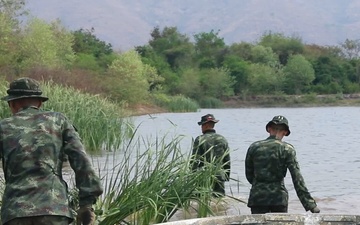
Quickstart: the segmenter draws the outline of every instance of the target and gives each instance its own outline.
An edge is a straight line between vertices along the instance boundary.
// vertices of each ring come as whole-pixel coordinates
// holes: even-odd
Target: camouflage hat
[[[216,120],[213,114],[207,114],[201,117],[201,121],[197,123],[199,124],[197,125],[202,125],[208,122],[212,122],[216,123],[220,120]]]
[[[25,98],[38,98],[42,100],[43,102],[48,100],[48,97],[42,96],[42,91],[40,90],[40,86],[38,82],[35,80],[30,78],[24,77],[25,78],[20,78],[15,80],[10,83],[9,88],[7,91],[8,95],[1,98],[3,100],[8,102],[13,100]]]
[[[273,117],[273,119],[267,123],[266,127],[266,131],[268,131],[268,127],[272,124],[282,124],[286,126],[288,132],[287,132],[286,136],[290,136],[288,135],[292,132],[290,132],[288,120],[283,116],[280,115]]]

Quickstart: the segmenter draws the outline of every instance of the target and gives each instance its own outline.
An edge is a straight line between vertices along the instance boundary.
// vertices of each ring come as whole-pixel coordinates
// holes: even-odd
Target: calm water
[[[244,160],[248,146],[254,141],[265,138],[269,135],[265,130],[266,123],[276,115],[284,115],[289,121],[291,135],[283,139],[294,145],[296,150],[301,170],[308,188],[316,200],[322,213],[335,213],[358,214],[360,210],[360,142],[360,107],[326,107],[322,108],[297,108],[235,109],[203,109],[199,112],[193,113],[169,113],[140,116],[134,118],[135,125],[139,125],[139,134],[150,139],[163,135],[168,136],[170,141],[172,136],[185,135],[181,144],[184,151],[190,151],[191,140],[202,132],[197,124],[203,114],[212,113],[221,121],[215,127],[217,131],[228,139],[231,149],[232,177],[241,181],[240,188],[235,181],[226,183],[227,193],[231,193],[234,197],[246,200],[251,186],[247,183],[244,173]],[[292,185],[290,174],[287,175],[286,182],[289,193],[289,213],[301,213],[305,212],[297,198],[295,191]],[[236,203],[228,208],[228,213],[234,213],[249,214],[250,210],[246,206]]]

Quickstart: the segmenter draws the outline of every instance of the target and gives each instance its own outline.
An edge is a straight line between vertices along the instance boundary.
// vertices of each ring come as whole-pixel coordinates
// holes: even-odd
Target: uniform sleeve
[[[223,168],[225,171],[226,178],[224,179],[227,181],[229,181],[230,177],[231,168],[230,153],[230,149],[227,141],[225,140],[224,139],[225,143],[225,147],[226,146],[225,150],[225,154],[223,158]]]
[[[72,125],[67,120],[64,125],[63,136],[63,148],[64,152],[68,157],[71,168],[74,170],[75,174],[76,187],[78,188],[79,192],[79,206],[90,204],[95,204],[97,197],[101,195],[103,191],[100,180],[93,169],[90,161],[88,157],[85,152],[84,147],[78,134]]]
[[[287,159],[287,166],[290,172],[294,186],[295,189],[298,197],[300,201],[305,209],[307,211],[316,207],[317,206],[315,201],[310,194],[305,184],[305,182],[302,175],[300,171],[299,163],[297,161],[296,157],[296,153],[293,147],[287,146],[288,150],[286,151],[288,152]]]
[[[246,157],[245,160],[245,174],[247,179],[250,184],[252,184],[254,179],[254,166],[252,156],[253,149],[252,151],[252,146],[250,146],[247,151]]]
[[[200,146],[200,136],[198,136],[195,140],[193,144],[191,160],[191,168],[193,171],[203,166],[203,162],[201,160],[203,153]]]

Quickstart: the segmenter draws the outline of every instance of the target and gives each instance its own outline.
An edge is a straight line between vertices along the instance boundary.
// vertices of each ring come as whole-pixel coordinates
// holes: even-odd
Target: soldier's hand
[[[92,205],[86,205],[84,206],[80,206],[79,210],[77,212],[77,218],[76,216],[77,225],[93,225],[95,221],[95,215],[94,210],[92,207]]]
[[[317,207],[314,208],[310,210],[312,213],[320,213],[320,209]]]

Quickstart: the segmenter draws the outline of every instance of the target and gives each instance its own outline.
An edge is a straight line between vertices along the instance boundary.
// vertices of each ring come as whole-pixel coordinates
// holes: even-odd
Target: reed
[[[198,111],[200,107],[198,103],[192,99],[184,96],[182,95],[173,96],[169,96],[159,93],[153,95],[152,94],[154,103],[159,106],[165,108],[171,112],[194,112]]]
[[[50,81],[40,83],[41,84],[44,95],[49,97],[49,100],[43,104],[43,109],[55,111],[63,113],[71,120],[78,131],[88,152],[91,153],[99,153],[104,150],[106,151],[117,150],[124,138],[128,138],[132,131],[132,125],[130,121],[123,119],[124,113],[122,105],[116,104],[98,95],[94,95],[81,92],[71,87],[65,87]],[[0,115],[3,118],[10,116],[10,111],[4,101],[1,102]],[[9,84],[5,81],[0,84],[0,92],[1,96],[5,96]]]
[[[98,171],[109,171],[109,173],[101,176],[105,190],[101,198],[97,203],[96,208],[96,212],[103,212],[98,215],[99,225],[130,224],[145,225],[169,221],[175,214],[180,209],[185,212],[195,211],[198,217],[205,217],[214,214],[211,205],[215,201],[212,197],[213,193],[211,188],[215,178],[215,174],[219,174],[220,166],[213,163],[209,163],[205,165],[204,169],[196,171],[191,171],[190,166],[191,158],[189,153],[182,153],[180,147],[180,143],[183,137],[174,137],[171,141],[166,141],[166,136],[161,137],[157,137],[152,140],[147,140],[141,137],[137,137],[133,136],[124,146],[123,150],[108,156],[105,167]],[[222,198],[216,198],[216,204],[222,202]],[[109,165],[115,165],[110,168]]]

